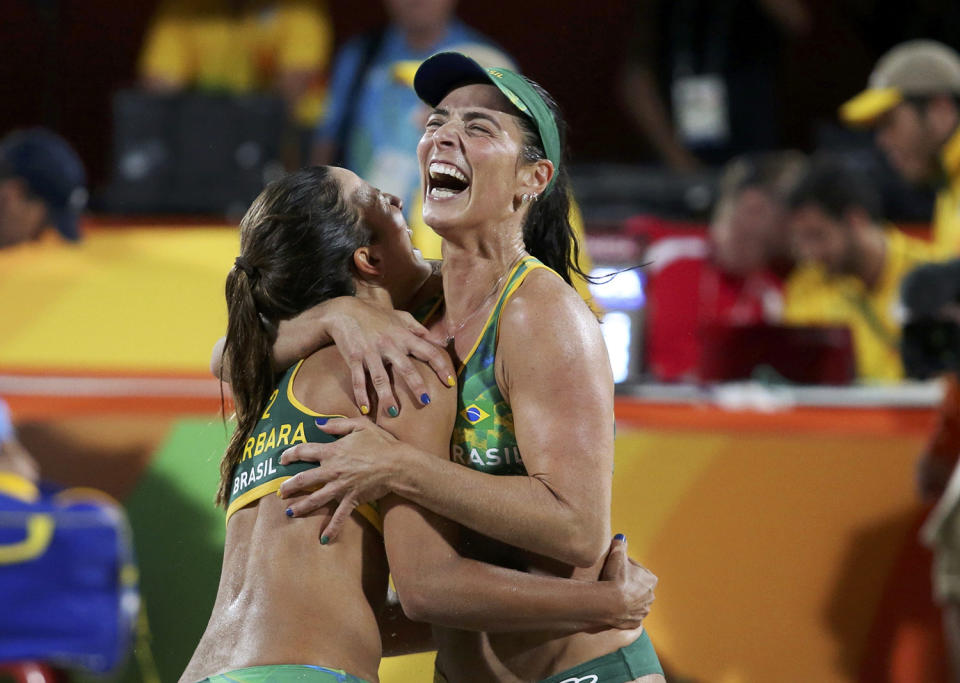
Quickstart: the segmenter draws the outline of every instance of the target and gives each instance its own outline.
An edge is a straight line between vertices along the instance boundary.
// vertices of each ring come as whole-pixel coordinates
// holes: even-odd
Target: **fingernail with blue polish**
[[[614,536],[614,540],[621,541],[625,541],[626,539],[625,535],[621,533],[619,533]]]
[[[387,411],[390,417],[397,417],[399,413],[398,407],[394,406],[390,406]]]
[[[285,514],[289,517],[293,517],[294,516],[294,512],[291,507],[290,509],[289,507],[285,510]]]
[[[420,395],[420,400],[423,405],[427,405],[431,403],[431,400],[429,395],[430,394],[424,393]]]
[[[322,417],[317,417],[315,420],[316,427],[320,427],[326,425],[329,419],[330,418]]]
[[[329,537],[325,535],[320,536],[320,541],[321,545],[327,545],[329,541]]]

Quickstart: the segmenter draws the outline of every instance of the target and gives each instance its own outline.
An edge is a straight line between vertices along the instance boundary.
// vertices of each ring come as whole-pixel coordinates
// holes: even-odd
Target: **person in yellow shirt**
[[[797,266],[787,279],[784,296],[784,323],[801,325],[846,325],[852,330],[857,378],[866,382],[893,382],[903,378],[903,368],[899,351],[900,330],[899,293],[901,280],[916,266],[937,257],[934,245],[910,237],[883,222],[878,195],[865,179],[835,159],[816,159],[791,193],[789,225]]]
[[[904,179],[913,184],[932,184],[938,187],[933,223],[933,241],[942,256],[960,255],[960,125],[960,54],[946,45],[930,40],[912,40],[894,47],[878,61],[870,77],[867,89],[843,105],[840,110],[841,119],[852,126],[874,126],[878,144]]]
[[[324,0],[163,0],[148,29],[139,59],[139,74],[142,85],[153,92],[174,92],[191,89],[208,92],[237,93],[268,91],[277,93],[286,100],[292,121],[301,131],[311,131],[322,115],[327,71],[333,44],[332,26]]]

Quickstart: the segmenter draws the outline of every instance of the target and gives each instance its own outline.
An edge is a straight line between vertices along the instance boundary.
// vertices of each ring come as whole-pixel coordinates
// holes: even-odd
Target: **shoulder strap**
[[[367,33],[362,40],[361,56],[346,98],[342,117],[334,138],[337,152],[336,163],[341,166],[345,165],[347,144],[354,125],[355,116],[361,90],[367,75],[382,45],[386,32],[386,27],[384,26]]]

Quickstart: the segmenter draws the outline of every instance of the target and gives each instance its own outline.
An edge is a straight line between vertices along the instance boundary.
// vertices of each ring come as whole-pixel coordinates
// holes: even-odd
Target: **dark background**
[[[0,134],[19,126],[46,125],[60,132],[73,143],[87,164],[94,188],[104,184],[109,174],[111,134],[111,94],[117,89],[134,84],[139,46],[158,0],[119,2],[115,0],[1,0],[0,17]],[[466,22],[497,41],[516,58],[524,71],[551,91],[565,109],[570,123],[574,161],[653,161],[650,152],[637,137],[622,113],[615,85],[625,55],[636,4],[624,0],[487,0],[460,3],[459,14]],[[862,0],[805,0],[813,19],[812,31],[788,45],[779,82],[780,117],[785,146],[810,149],[818,124],[835,119],[836,106],[862,88],[877,56],[891,44],[903,39],[902,12],[916,14],[915,4]],[[383,8],[376,0],[331,0],[329,6],[338,45],[357,32],[386,20]]]

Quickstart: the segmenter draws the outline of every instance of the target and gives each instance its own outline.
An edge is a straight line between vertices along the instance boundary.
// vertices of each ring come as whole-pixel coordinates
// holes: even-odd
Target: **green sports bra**
[[[498,388],[495,375],[495,356],[499,332],[499,322],[503,308],[530,272],[539,268],[550,269],[534,257],[528,255],[516,266],[510,275],[474,347],[466,356],[458,373],[459,380],[458,406],[451,444],[451,457],[453,461],[479,471],[499,475],[527,475],[516,439],[512,409]]]
[[[245,444],[241,460],[233,467],[231,488],[226,515],[227,522],[235,511],[265,496],[278,491],[283,482],[299,472],[316,467],[316,463],[302,462],[280,465],[282,451],[299,443],[329,443],[337,438],[320,430],[318,426],[333,418],[345,416],[316,413],[301,403],[293,393],[293,383],[303,363],[302,359],[287,371],[272,394],[261,418]],[[356,510],[382,534],[382,524],[376,503],[360,505]]]

